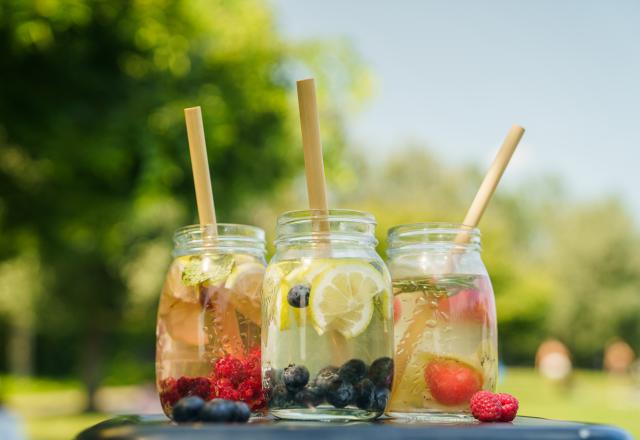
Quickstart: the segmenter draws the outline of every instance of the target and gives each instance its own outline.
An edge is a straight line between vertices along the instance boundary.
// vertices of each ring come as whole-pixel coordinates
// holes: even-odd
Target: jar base
[[[338,409],[330,406],[321,406],[313,408],[300,408],[278,409],[271,409],[270,412],[273,416],[279,419],[292,420],[317,421],[325,421],[329,422],[336,421],[372,421],[383,414],[380,412],[376,412],[354,408],[342,408]]]
[[[419,423],[450,424],[478,423],[471,414],[464,412],[451,412],[451,413],[439,411],[404,412],[394,411],[388,411],[384,414],[397,420],[396,422],[409,424],[414,422]]]

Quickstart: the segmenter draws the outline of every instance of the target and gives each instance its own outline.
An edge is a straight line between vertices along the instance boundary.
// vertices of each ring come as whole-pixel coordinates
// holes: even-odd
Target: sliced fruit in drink
[[[203,315],[204,311],[200,305],[186,302],[179,301],[174,303],[165,315],[164,320],[168,332],[173,339],[191,345],[199,345],[208,343],[208,336],[203,329]]]
[[[411,411],[417,408],[423,407],[423,403],[426,392],[426,385],[424,379],[424,368],[426,364],[433,356],[429,353],[415,353],[411,358],[409,363],[406,368],[402,377],[395,377],[390,400],[390,407],[397,411]]]
[[[426,365],[424,372],[424,376],[425,382],[433,398],[441,404],[449,406],[454,406],[463,404],[467,402],[473,394],[482,389],[483,381],[483,374],[468,364],[453,358],[439,356],[431,359]]]
[[[464,289],[451,296],[440,298],[438,307],[440,311],[447,313],[451,321],[468,321],[481,323],[489,320],[489,316],[486,304],[480,292],[475,289]]]
[[[197,286],[186,286],[182,280],[182,274],[186,265],[189,261],[189,257],[179,257],[172,263],[163,287],[163,294],[176,298],[183,302],[198,303],[199,301],[199,296]],[[165,310],[161,309],[159,314],[164,314]]]
[[[347,338],[355,337],[363,332],[370,323],[373,313],[373,298],[386,288],[384,281],[379,273],[369,265],[353,263],[346,263],[336,265],[318,275],[312,283],[310,301],[310,311],[314,326],[320,335],[329,330],[337,331]]]
[[[232,303],[239,312],[247,318],[258,325],[260,325],[261,319],[261,293],[265,268],[261,264],[254,262],[250,262],[236,266],[228,277],[225,283],[225,287],[231,291],[230,299]]]

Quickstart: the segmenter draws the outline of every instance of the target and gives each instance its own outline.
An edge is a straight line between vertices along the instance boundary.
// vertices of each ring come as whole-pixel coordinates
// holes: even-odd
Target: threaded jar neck
[[[231,253],[237,252],[263,256],[265,252],[265,234],[262,229],[254,226],[239,224],[218,223],[217,225],[205,224],[190,225],[177,229],[173,237],[174,245],[174,256],[198,253],[216,252]]]

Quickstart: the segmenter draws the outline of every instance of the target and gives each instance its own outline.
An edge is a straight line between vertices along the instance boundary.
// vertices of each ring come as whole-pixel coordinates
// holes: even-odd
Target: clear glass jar
[[[388,234],[388,264],[393,279],[395,335],[395,370],[394,387],[386,413],[395,417],[417,418],[436,421],[460,420],[469,419],[469,398],[478,390],[494,391],[497,377],[497,329],[494,297],[490,279],[480,255],[480,230],[454,224],[438,223],[421,223],[393,227]]]
[[[387,402],[393,375],[393,330],[390,277],[384,263],[375,250],[375,220],[371,214],[347,210],[331,210],[327,213],[312,210],[285,213],[278,219],[276,250],[265,275],[263,291],[262,352],[263,384],[270,412],[278,418],[304,420],[370,420],[382,415]]]
[[[164,283],[158,309],[156,338],[156,374],[157,388],[165,415],[171,417],[173,405],[182,397],[197,395],[207,400],[217,397],[246,401],[255,412],[265,406],[261,386],[260,367],[261,290],[265,266],[264,231],[256,227],[237,224],[218,224],[216,232],[213,225],[194,225],[178,229],[174,236],[173,260]]]

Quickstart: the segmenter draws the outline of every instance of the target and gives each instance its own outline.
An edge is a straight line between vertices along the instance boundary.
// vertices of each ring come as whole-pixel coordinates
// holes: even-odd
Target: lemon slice
[[[387,288],[382,275],[369,265],[354,263],[344,263],[336,265],[317,276],[312,284],[310,300],[310,313],[316,330],[321,334],[329,330],[337,331],[347,338],[355,337],[365,331],[371,320],[374,308],[372,299]]]
[[[275,323],[277,329],[282,330],[286,330],[289,326],[289,321],[287,304],[282,302],[286,300],[286,292],[284,297],[282,293],[284,282],[284,272],[279,265],[272,265],[268,267],[264,276],[263,293],[262,293],[266,310],[266,322]]]
[[[261,297],[262,287],[265,269],[262,265],[256,262],[248,262],[243,264],[236,266],[228,277],[225,283],[225,287],[231,291],[230,299],[235,308],[245,317],[260,326],[261,318]]]

